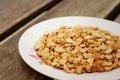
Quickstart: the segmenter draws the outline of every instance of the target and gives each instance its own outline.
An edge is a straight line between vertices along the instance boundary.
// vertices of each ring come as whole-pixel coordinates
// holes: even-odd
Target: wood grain
[[[115,20],[116,22],[120,23],[120,13]]]
[[[116,6],[119,5],[120,1],[120,0],[91,0],[93,1],[87,0],[74,0],[68,1],[70,0],[65,0],[63,1],[54,8],[53,9],[49,11],[48,15],[44,16],[48,19],[49,18],[51,18],[65,16],[91,16],[95,17],[104,18],[113,11]]]
[[[31,14],[45,5],[51,1],[52,0],[21,0],[23,1],[19,0],[12,0],[14,1],[6,0],[0,0],[0,35],[6,31],[14,25],[25,18]]]
[[[46,77],[39,73],[36,76],[36,72],[33,70],[28,66],[27,66],[21,58],[18,51],[18,42],[20,37],[24,31],[33,25],[39,22],[50,18],[64,16],[76,16],[74,15],[83,16],[92,16],[97,17],[104,18],[113,10],[116,5],[118,5],[119,1],[120,0],[91,0],[89,4],[88,5],[89,0],[74,0],[68,1],[70,0],[64,0],[54,7],[48,11],[44,12],[42,15],[40,15],[34,19],[17,31],[5,40],[0,44],[0,53],[1,51],[0,58],[0,63],[3,65],[0,65],[0,80],[2,79],[3,80],[22,80],[20,79],[27,80],[47,80],[52,79],[47,77]],[[43,76],[42,78],[40,77]],[[6,76],[8,77],[5,77]]]
[[[20,31],[15,32],[15,34],[11,35],[10,38],[4,41],[2,41],[4,42],[0,44],[0,80],[52,80],[52,79],[45,76],[41,74],[39,75],[39,79],[35,79],[38,75],[38,73],[32,69],[25,63],[24,62],[20,56],[18,50],[18,42],[21,35],[26,29],[24,28],[22,29],[18,30]],[[31,26],[31,22],[30,24],[28,23],[29,24],[25,25],[26,27]],[[32,23],[36,21],[33,21],[35,20],[31,21]]]

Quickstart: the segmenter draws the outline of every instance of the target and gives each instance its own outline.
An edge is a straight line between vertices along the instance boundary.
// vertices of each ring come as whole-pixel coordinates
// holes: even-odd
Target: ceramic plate
[[[27,64],[35,70],[39,72],[40,73],[53,78],[63,80],[99,80],[120,80],[120,68],[115,69],[109,72],[96,73],[92,73],[76,74],[69,74],[61,70],[56,69],[45,64],[43,62],[36,54],[33,47],[34,47],[36,41],[42,36],[45,31],[49,31],[50,32],[58,28],[62,25],[72,26],[76,25],[91,26],[96,26],[100,28],[101,29],[108,30],[113,33],[119,36],[120,36],[120,24],[110,21],[102,19],[90,17],[76,16],[71,16],[69,17],[64,17],[56,18],[44,21],[37,24],[31,27],[27,30],[24,32],[19,41],[19,51],[22,58]]]

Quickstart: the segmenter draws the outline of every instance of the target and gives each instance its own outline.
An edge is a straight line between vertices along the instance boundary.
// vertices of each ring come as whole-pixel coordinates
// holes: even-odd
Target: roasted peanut
[[[100,72],[109,71],[115,68],[120,67],[120,41],[119,37],[113,34],[108,31],[104,30],[100,30],[99,28],[95,27],[88,26],[85,27],[77,25],[77,26],[68,27],[67,29],[67,26],[62,26],[58,29],[56,30],[51,33],[47,32],[41,37],[41,39],[36,42],[34,48],[38,56],[41,57],[45,64],[52,66],[56,68],[61,69],[67,72],[68,73],[76,73],[80,74],[83,73],[96,72]]]

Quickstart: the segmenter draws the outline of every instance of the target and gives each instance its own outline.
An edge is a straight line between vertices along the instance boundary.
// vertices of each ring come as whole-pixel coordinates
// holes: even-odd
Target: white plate
[[[56,69],[52,67],[45,65],[42,61],[36,54],[33,48],[34,45],[37,40],[42,36],[45,31],[52,31],[61,26],[62,25],[72,26],[73,25],[80,25],[89,26],[87,25],[93,26],[97,26],[102,29],[106,30],[110,30],[109,31],[120,36],[120,24],[110,21],[102,19],[95,18],[91,17],[75,16],[70,16],[72,17],[64,17],[56,18],[44,21],[37,24],[33,26],[24,32],[19,41],[19,51],[21,56],[26,63],[35,70],[41,73],[50,77],[62,80],[99,80],[116,80],[120,79],[120,68],[115,69],[109,72],[96,73],[92,73],[76,74],[69,74],[61,70]]]

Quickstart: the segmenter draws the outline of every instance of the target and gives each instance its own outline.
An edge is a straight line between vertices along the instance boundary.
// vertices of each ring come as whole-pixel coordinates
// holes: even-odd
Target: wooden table
[[[0,0],[0,80],[53,80],[53,79],[39,73],[30,68],[22,59],[18,51],[18,41],[23,32],[30,27],[35,24],[41,21],[52,18],[56,17],[67,16],[90,16],[94,17],[103,18],[114,21],[120,23],[120,0],[12,0],[14,1],[6,0]]]

